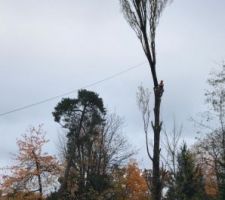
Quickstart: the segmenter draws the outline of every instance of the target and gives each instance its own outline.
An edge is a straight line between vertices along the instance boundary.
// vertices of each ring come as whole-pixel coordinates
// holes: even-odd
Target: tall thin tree
[[[162,126],[162,122],[160,119],[160,110],[161,100],[164,90],[163,81],[158,81],[156,70],[156,53],[155,42],[156,30],[159,19],[164,9],[169,2],[169,0],[120,0],[121,7],[124,15],[127,21],[136,34],[141,43],[143,49],[149,64],[154,85],[154,121],[152,122],[152,126],[154,134],[153,156],[150,157],[153,164],[153,168],[152,191],[153,200],[160,200],[162,195],[161,192],[162,188],[160,178],[160,134]]]

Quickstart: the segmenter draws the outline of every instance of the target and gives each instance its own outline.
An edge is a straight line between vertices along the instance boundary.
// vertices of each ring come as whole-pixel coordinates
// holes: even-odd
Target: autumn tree
[[[135,161],[130,161],[127,165],[121,168],[115,168],[113,171],[113,183],[114,185],[112,198],[118,200],[149,200],[150,196],[147,183],[143,172]]]
[[[223,199],[224,195],[225,179],[225,167],[223,164],[223,149],[221,137],[221,132],[216,131],[206,135],[205,137],[199,139],[196,144],[195,143],[194,149],[197,155],[198,156],[196,161],[201,164],[202,171],[206,181],[206,190],[207,194],[213,198],[222,199]]]
[[[195,156],[195,161],[201,168],[202,174],[204,178],[205,182],[205,189],[206,193],[210,200],[211,199],[218,199],[219,197],[218,183],[220,178],[218,173],[217,175],[217,163],[214,158],[216,153],[216,149],[215,151],[216,145],[214,138],[213,140],[214,135],[208,135],[200,139],[193,145],[192,150],[194,152]]]
[[[123,13],[127,21],[136,34],[141,43],[143,49],[146,57],[148,61],[150,68],[154,86],[153,90],[154,94],[154,119],[152,123],[152,126],[154,134],[153,155],[151,156],[151,160],[153,164],[153,181],[152,188],[153,200],[161,200],[162,190],[162,186],[160,180],[160,134],[162,126],[162,123],[160,119],[160,110],[161,100],[164,90],[163,80],[159,82],[156,70],[156,44],[155,46],[156,29],[161,15],[169,0],[120,0],[121,5]]]
[[[149,193],[147,184],[142,172],[138,166],[139,165],[135,162],[130,162],[126,168],[125,181],[125,187],[128,198],[126,199],[135,200],[148,200],[149,198]]]
[[[43,146],[49,141],[45,138],[45,134],[43,130],[41,125],[37,127],[38,128],[33,127],[28,130],[28,133],[24,134],[21,139],[17,139],[17,144],[19,149],[18,153],[14,155],[14,159],[15,163],[13,166],[6,168],[11,171],[9,175],[4,175],[4,181],[2,186],[4,191],[9,191],[10,194],[13,191],[20,192],[20,194],[24,193],[37,192],[39,193],[39,199],[42,199],[44,193],[48,188],[48,186],[53,186],[56,180],[58,173],[59,175],[60,168],[59,164],[56,158],[48,154],[43,152]]]
[[[198,149],[199,156],[203,161],[204,165],[207,164],[207,168],[214,177],[211,178],[211,183],[215,186],[213,190],[217,189],[218,190],[217,194],[219,199],[225,199],[225,64],[221,64],[219,69],[213,70],[208,79],[208,88],[205,93],[206,101],[208,107],[207,111],[201,114],[201,118],[193,121],[198,125],[199,131],[201,133],[206,133],[205,137],[199,139],[198,143],[196,145]]]
[[[53,115],[56,122],[58,122],[67,132],[66,159],[66,165],[61,182],[61,187],[59,191],[60,194],[64,194],[65,198],[96,199],[94,195],[98,196],[110,187],[110,174],[109,172],[112,166],[121,164],[122,162],[130,157],[133,153],[127,151],[128,147],[125,138],[120,134],[121,122],[120,118],[115,115],[107,115],[101,98],[96,93],[85,90],[80,90],[76,99],[65,98],[56,106]]]

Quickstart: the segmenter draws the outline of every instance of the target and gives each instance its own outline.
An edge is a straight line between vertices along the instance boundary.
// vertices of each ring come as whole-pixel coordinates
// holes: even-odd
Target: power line
[[[20,107],[10,110],[6,112],[0,113],[0,117],[16,112],[17,112],[33,107],[56,99],[73,93],[77,91],[82,88],[89,88],[93,86],[97,85],[101,83],[112,79],[116,77],[126,73],[141,66],[145,64],[147,62],[143,62],[138,64],[134,66],[133,66],[121,71],[111,75],[105,78],[89,84],[84,86],[80,88],[77,88],[70,91],[66,92],[62,94],[57,95],[43,100],[33,103]]]

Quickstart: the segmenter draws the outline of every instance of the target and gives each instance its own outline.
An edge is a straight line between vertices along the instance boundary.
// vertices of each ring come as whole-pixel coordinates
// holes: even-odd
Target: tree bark
[[[66,193],[68,189],[67,186],[68,188],[68,182],[70,170],[72,166],[73,160],[73,159],[72,155],[68,154],[68,157],[67,162],[68,160],[65,170],[63,180],[61,184],[61,186],[59,190],[59,194],[60,192],[61,196],[64,195],[65,191]],[[79,140],[80,133],[82,126],[83,121],[86,110],[86,104],[83,109],[81,114],[81,118],[79,123],[78,132],[78,138]],[[80,145],[77,146],[79,155],[80,162],[81,161],[80,148],[79,150],[80,146]],[[75,146],[78,144],[74,144]],[[74,137],[76,137],[75,135]]]
[[[39,187],[38,190],[40,195],[41,196],[37,199],[42,200],[43,192],[42,186],[41,173],[40,168],[40,164],[38,160],[37,155],[36,156],[34,149],[32,152],[35,159],[35,163],[37,172],[38,182]]]
[[[155,99],[154,110],[154,124],[152,121],[152,126],[154,134],[154,138],[153,155],[153,161],[152,159],[153,164],[153,168],[152,187],[152,195],[154,200],[161,200],[162,192],[162,188],[160,174],[160,135],[162,124],[162,123],[160,120],[160,111],[161,99],[164,89],[163,83],[162,82],[156,87],[154,87],[154,95]]]

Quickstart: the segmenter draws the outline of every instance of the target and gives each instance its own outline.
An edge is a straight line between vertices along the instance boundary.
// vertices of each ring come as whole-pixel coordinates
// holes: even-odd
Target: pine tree
[[[60,180],[61,185],[58,193],[60,200],[65,199],[67,200],[76,198],[80,200],[96,200],[109,198],[104,196],[106,192],[112,188],[111,175],[111,170],[114,165],[118,165],[119,166],[128,159],[133,153],[132,151],[128,151],[128,145],[125,138],[121,134],[120,130],[122,121],[116,114],[108,115],[103,104],[103,100],[95,92],[84,90],[78,90],[78,97],[74,99],[66,98],[57,104],[53,113],[55,121],[61,125],[67,131],[67,141],[64,154],[65,166],[63,174]],[[49,198],[54,198],[52,194]]]
[[[167,200],[199,200],[206,199],[205,195],[204,182],[201,170],[198,166],[196,166],[193,155],[187,148],[186,144],[184,144],[181,149],[179,155],[178,153],[177,165],[178,163],[177,171],[175,175],[175,180],[173,181],[169,187],[167,194]]]

